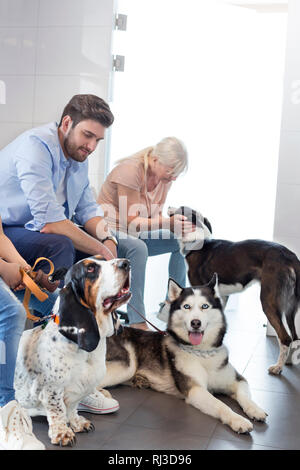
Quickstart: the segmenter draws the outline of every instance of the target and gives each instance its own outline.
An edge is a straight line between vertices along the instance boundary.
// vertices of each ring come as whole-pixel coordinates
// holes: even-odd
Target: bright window
[[[116,117],[112,132],[110,169],[116,160],[155,143],[165,136],[174,135],[183,140],[188,148],[190,163],[188,173],[177,180],[169,194],[167,205],[188,205],[198,209],[211,221],[215,237],[236,240],[251,238],[272,239],[280,130],[287,13],[263,13],[213,0],[119,0],[119,12],[128,15],[127,32],[116,32],[114,48],[116,53],[125,55],[125,73],[115,73],[114,92],[112,108]]]

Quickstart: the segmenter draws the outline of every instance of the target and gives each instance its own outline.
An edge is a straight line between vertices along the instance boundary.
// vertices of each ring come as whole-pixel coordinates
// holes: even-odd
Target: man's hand
[[[106,258],[109,259],[117,258],[117,248],[114,242],[110,240],[106,240],[103,244],[110,252],[111,256],[111,258]]]
[[[80,251],[88,254],[86,255],[101,255],[107,260],[115,258],[110,249],[97,238],[96,229],[99,217],[95,217],[87,222],[85,226],[86,231],[82,230],[69,220],[65,220],[46,224],[40,232],[43,233],[53,233],[67,236],[72,241],[75,248]]]

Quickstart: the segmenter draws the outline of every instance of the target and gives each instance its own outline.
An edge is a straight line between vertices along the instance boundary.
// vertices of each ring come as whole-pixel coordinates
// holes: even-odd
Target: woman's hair
[[[113,123],[114,117],[110,109],[108,104],[102,99],[97,96],[90,94],[78,94],[73,97],[65,107],[62,114],[60,121],[59,126],[61,126],[63,118],[67,115],[71,116],[72,122],[73,129],[80,121],[90,119],[100,123],[102,125],[107,128]]]
[[[185,146],[180,140],[175,137],[166,137],[159,142],[154,146],[145,148],[134,154],[128,157],[119,160],[115,163],[119,163],[134,159],[136,160],[140,160],[144,162],[145,172],[148,167],[149,157],[157,157],[159,162],[163,165],[172,168],[175,176],[177,176],[184,171],[186,171],[188,166],[188,160],[187,151]]]

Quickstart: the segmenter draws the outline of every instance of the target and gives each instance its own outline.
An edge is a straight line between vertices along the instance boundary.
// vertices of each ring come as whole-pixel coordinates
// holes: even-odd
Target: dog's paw
[[[140,374],[136,374],[131,380],[131,386],[134,387],[142,389],[143,388],[150,388],[150,383],[148,379],[144,376]]]
[[[51,443],[55,445],[66,446],[74,446],[76,442],[76,438],[74,433],[72,429],[71,428],[66,426],[65,428],[55,433],[52,433],[51,438]]]
[[[254,404],[253,404],[243,410],[244,411],[250,419],[254,420],[255,421],[260,421],[264,422],[266,419],[268,415],[263,409]]]
[[[247,419],[235,413],[229,423],[228,423],[232,430],[240,434],[244,433],[248,433],[252,431],[253,429],[253,424]]]
[[[110,392],[107,390],[100,387],[98,387],[97,390],[101,393],[107,398],[113,398]]]
[[[92,422],[82,416],[77,416],[77,417],[70,420],[70,425],[72,429],[75,433],[88,432],[96,430]]]
[[[277,364],[273,365],[271,365],[268,370],[269,373],[273,375],[277,375],[281,374],[282,370],[282,366],[281,366]]]

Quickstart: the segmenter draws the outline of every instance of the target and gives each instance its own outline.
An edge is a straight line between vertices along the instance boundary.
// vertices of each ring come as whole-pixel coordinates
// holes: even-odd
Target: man
[[[107,259],[115,258],[117,241],[110,233],[103,218],[103,212],[93,197],[88,178],[88,157],[95,149],[98,143],[104,139],[105,131],[113,122],[114,118],[107,103],[99,97],[92,95],[75,95],[65,107],[59,124],[51,123],[25,132],[0,151],[0,213],[2,217],[4,232],[27,263],[32,265],[39,256],[51,259],[56,269],[62,267],[68,268],[77,261],[90,255],[100,254]],[[104,397],[100,392],[96,392],[86,398],[81,405],[82,410],[98,413],[107,413],[118,410],[118,404],[115,400]],[[47,263],[42,261],[38,265],[39,269],[47,268]]]
[[[90,254],[102,254],[106,259],[116,255],[116,246],[110,239],[101,244],[97,236],[96,230],[99,223],[103,224],[103,213],[100,207],[95,201],[89,186],[87,156],[94,151],[99,141],[103,140],[106,128],[112,124],[114,118],[107,104],[101,99],[92,95],[75,95],[64,109],[59,125],[53,123],[25,132],[0,152],[0,172],[1,178],[0,205],[4,231],[30,265],[37,256],[47,255],[54,263],[56,268],[72,264],[80,254],[75,254],[73,250]],[[100,237],[107,238],[107,232],[98,228]],[[83,226],[85,231],[81,230],[75,223]]]

